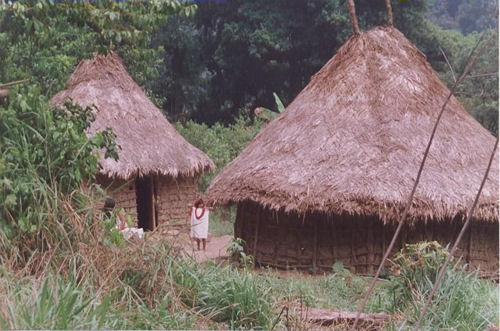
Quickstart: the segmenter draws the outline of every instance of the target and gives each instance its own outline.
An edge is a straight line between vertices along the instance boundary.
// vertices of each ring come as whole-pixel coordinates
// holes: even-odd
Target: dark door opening
[[[155,222],[154,217],[155,214],[153,200],[153,182],[151,177],[145,177],[141,178],[137,177],[135,182],[136,190],[137,215],[138,219],[138,227],[142,228],[146,231],[153,230],[155,226]]]

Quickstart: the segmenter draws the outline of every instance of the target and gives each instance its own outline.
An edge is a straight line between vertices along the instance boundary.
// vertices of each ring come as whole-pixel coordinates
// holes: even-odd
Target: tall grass
[[[328,308],[340,310],[353,311],[357,308],[358,302],[362,297],[365,289],[369,282],[368,278],[356,276],[344,269],[339,272],[318,276],[305,275],[301,274],[282,276],[278,273],[270,271],[265,272],[261,277],[273,288],[273,293],[275,297],[279,297],[281,301],[300,303],[309,307],[324,308]]]
[[[498,285],[491,281],[480,279],[476,272],[470,272],[457,261],[454,266],[449,267],[441,281],[436,294],[422,324],[422,329],[430,330],[438,329],[475,330],[485,329],[489,326],[499,324],[498,311],[499,307],[498,296]],[[371,310],[390,312],[399,317],[390,328],[398,329],[412,327],[416,323],[442,264],[448,252],[436,242],[422,242],[417,244],[408,245],[394,258],[392,270],[395,275],[390,277],[390,281],[371,303]]]

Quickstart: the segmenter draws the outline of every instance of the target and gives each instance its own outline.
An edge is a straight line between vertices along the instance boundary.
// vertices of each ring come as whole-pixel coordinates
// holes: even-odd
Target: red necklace
[[[199,220],[203,217],[205,212],[205,208],[201,208],[202,212],[201,211],[201,215],[198,216],[197,210],[200,208],[195,208],[195,216],[197,220]]]

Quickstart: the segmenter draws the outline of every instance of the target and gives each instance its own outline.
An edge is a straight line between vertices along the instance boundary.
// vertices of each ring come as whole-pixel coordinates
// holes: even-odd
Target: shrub
[[[114,136],[110,128],[91,137],[87,137],[85,131],[94,120],[93,109],[89,107],[85,108],[67,102],[63,109],[51,109],[36,87],[30,87],[23,93],[12,93],[7,107],[0,107],[0,147],[0,201],[4,201],[1,207],[0,218],[0,230],[9,238],[19,238],[24,235],[35,235],[47,221],[56,219],[61,220],[65,212],[60,201],[62,195],[72,198],[75,190],[79,191],[82,183],[94,178],[98,170],[98,150],[105,148],[107,156],[117,157]]]
[[[251,119],[247,116],[241,115],[235,121],[235,123],[227,126],[217,123],[210,127],[205,124],[199,124],[189,120],[186,124],[177,123],[176,128],[179,132],[187,141],[203,151],[213,160],[217,168],[217,172],[221,170],[238,155],[262,128],[264,121],[258,118]],[[207,174],[202,176],[200,183],[201,190],[204,191],[208,186],[214,174]]]
[[[490,281],[479,279],[476,272],[466,272],[466,266],[461,267],[457,263],[448,267],[442,279],[422,324],[422,329],[437,329],[480,330],[498,322],[498,290],[496,284]],[[427,298],[432,288],[438,273],[447,255],[448,251],[436,242],[423,242],[407,246],[394,257],[392,270],[393,274],[390,278],[386,295],[390,300],[385,299],[382,305],[380,300],[378,310],[389,311],[399,315],[403,325],[410,326],[416,323]],[[399,324],[398,329],[404,326]]]

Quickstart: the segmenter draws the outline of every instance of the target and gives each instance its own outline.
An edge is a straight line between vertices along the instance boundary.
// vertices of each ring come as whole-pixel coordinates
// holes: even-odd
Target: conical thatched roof
[[[378,27],[350,38],[330,61],[322,68],[283,113],[265,127],[234,161],[229,164],[213,181],[207,192],[208,201],[218,204],[251,200],[272,209],[299,212],[322,212],[338,214],[378,215],[385,221],[398,220],[413,184],[434,123],[449,91],[428,63],[424,55],[395,28]],[[410,213],[413,220],[439,220],[465,214],[475,196],[488,162],[495,138],[469,115],[456,99],[452,97],[442,118],[417,190]],[[494,163],[475,214],[477,218],[490,221],[498,220],[498,157]]]
[[[83,107],[94,105],[98,108],[95,121],[89,130],[89,134],[111,127],[116,135],[116,142],[121,148],[118,161],[101,158],[102,173],[110,177],[116,177],[127,179],[135,175],[162,174],[175,177],[180,176],[188,176],[215,169],[214,163],[208,156],[198,149],[190,144],[179,134],[162,113],[147,97],[141,88],[135,83],[126,70],[122,62],[116,53],[111,52],[106,56],[97,54],[92,60],[85,60],[80,63],[68,81],[66,89],[55,95],[51,102],[53,105],[61,104],[69,98]]]

